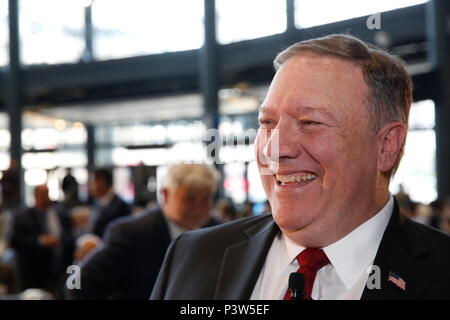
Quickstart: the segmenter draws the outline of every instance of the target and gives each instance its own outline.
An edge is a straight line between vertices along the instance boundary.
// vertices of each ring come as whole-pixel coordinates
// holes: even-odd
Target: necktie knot
[[[323,250],[314,248],[307,248],[300,253],[297,257],[297,260],[301,268],[309,268],[311,271],[316,272],[324,266],[330,263],[330,262]]]

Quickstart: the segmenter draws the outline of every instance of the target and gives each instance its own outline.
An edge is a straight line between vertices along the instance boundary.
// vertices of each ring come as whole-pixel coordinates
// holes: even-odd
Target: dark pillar
[[[296,30],[295,21],[295,0],[286,0],[286,7],[287,27],[287,32],[290,33],[291,33]]]
[[[84,35],[85,39],[85,50],[83,56],[83,61],[88,62],[93,60],[93,34],[92,13],[92,4],[89,5],[84,8],[85,14],[85,31]]]
[[[446,197],[450,196],[450,167],[449,163],[450,155],[450,133],[448,129],[450,125],[450,51],[449,26],[448,22],[450,11],[450,5],[448,1],[444,0],[430,0],[427,5],[427,34],[429,45],[429,60],[437,72],[437,95],[435,99],[435,121],[436,143],[436,168],[438,197],[442,199]]]
[[[87,155],[87,167],[88,171],[93,170],[95,167],[95,148],[96,150],[95,141],[95,128],[92,124],[88,124],[86,125],[87,137],[86,149]]]
[[[219,112],[219,103],[218,92],[220,88],[220,79],[219,66],[218,47],[216,37],[216,21],[215,0],[204,0],[204,44],[200,51],[199,58],[199,63],[200,87],[203,98],[204,122],[208,129],[218,129],[220,117]],[[218,160],[221,145],[218,131],[215,131],[218,133],[207,142],[208,145],[214,144],[212,152],[209,156],[213,159]],[[223,165],[214,161],[215,165],[223,177]],[[219,196],[223,196],[223,179],[219,189]]]
[[[19,25],[19,0],[9,0],[9,67],[7,75],[7,110],[9,117],[9,129],[11,138],[10,149],[11,165],[12,167],[11,174],[14,175],[14,180],[18,182],[16,192],[18,196],[11,204],[16,207],[24,203],[22,156],[21,134],[22,130],[22,75],[20,61],[20,48]]]

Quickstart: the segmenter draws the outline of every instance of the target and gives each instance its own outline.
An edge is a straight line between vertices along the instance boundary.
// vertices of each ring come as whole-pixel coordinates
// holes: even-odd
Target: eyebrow
[[[338,121],[338,119],[327,110],[325,108],[319,107],[315,107],[303,106],[297,108],[298,111],[302,111],[305,113],[313,113],[317,112],[322,113],[331,118],[335,121]],[[258,109],[260,114],[261,113],[266,112],[270,112],[270,106],[261,105]]]

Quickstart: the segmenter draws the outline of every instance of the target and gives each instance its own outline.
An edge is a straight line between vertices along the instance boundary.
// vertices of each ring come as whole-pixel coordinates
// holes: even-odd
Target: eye
[[[266,127],[271,125],[275,122],[273,120],[265,118],[260,118],[259,121],[260,126],[266,126]]]
[[[300,121],[302,125],[307,126],[320,125],[321,123],[316,121],[310,120],[302,120]]]

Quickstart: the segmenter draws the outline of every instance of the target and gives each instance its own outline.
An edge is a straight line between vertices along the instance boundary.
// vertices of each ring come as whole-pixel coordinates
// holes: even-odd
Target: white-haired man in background
[[[163,200],[161,206],[157,206],[135,217],[127,217],[119,219],[109,227],[103,239],[104,243],[86,257],[81,263],[81,289],[75,290],[66,289],[66,297],[70,299],[105,299],[109,298],[126,299],[148,299],[153,287],[167,249],[171,241],[185,231],[212,226],[219,224],[219,220],[211,216],[213,205],[213,198],[219,179],[219,174],[214,168],[201,164],[178,164],[169,168],[162,182],[161,193]]]

